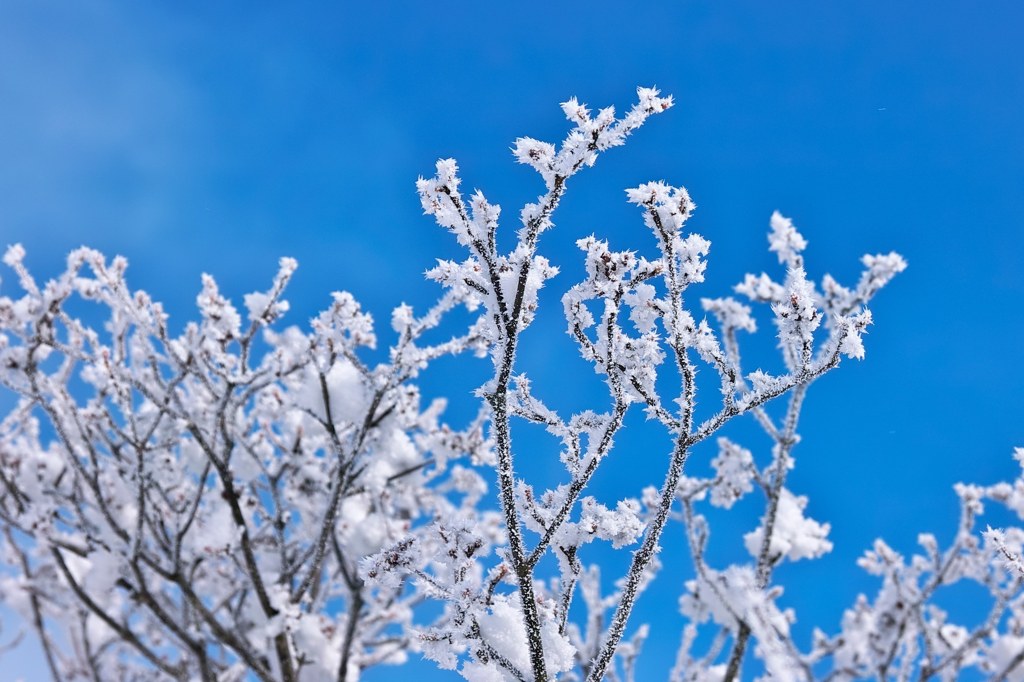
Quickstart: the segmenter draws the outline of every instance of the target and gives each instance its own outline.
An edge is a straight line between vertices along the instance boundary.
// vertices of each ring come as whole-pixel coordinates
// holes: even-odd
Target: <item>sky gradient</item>
[[[957,481],[989,483],[1015,476],[1011,447],[1024,444],[1024,224],[1024,9],[1016,2],[713,3],[689,1],[630,8],[622,3],[343,3],[134,3],[15,1],[0,4],[0,244],[23,242],[35,272],[54,275],[68,250],[83,244],[129,257],[129,281],[161,300],[179,323],[191,317],[201,272],[211,272],[233,297],[267,286],[282,255],[301,263],[289,294],[292,322],[302,324],[328,303],[331,290],[348,289],[385,325],[391,308],[404,301],[423,307],[438,293],[421,275],[436,259],[460,257],[453,238],[424,217],[413,184],[440,156],[458,158],[467,190],[479,188],[505,209],[505,230],[513,230],[519,207],[543,190],[532,170],[514,164],[508,147],[519,135],[559,141],[567,126],[556,104],[574,95],[593,106],[629,107],[636,85],[656,85],[677,104],[574,180],[541,249],[563,270],[540,303],[547,309],[524,342],[524,365],[541,394],[565,408],[584,406],[596,385],[562,331],[558,296],[581,276],[574,240],[593,233],[619,247],[650,251],[654,243],[621,190],[657,178],[686,186],[699,207],[688,226],[712,241],[707,282],[690,296],[723,296],[747,272],[780,274],[765,237],[773,209],[791,217],[808,241],[808,272],[854,283],[862,253],[900,251],[910,267],[878,297],[864,362],[849,362],[813,387],[805,408],[790,489],[810,497],[809,516],[832,523],[833,553],[779,572],[805,646],[812,624],[833,632],[856,594],[876,587],[853,563],[878,535],[909,552],[919,530],[950,538],[958,509],[950,487]],[[655,635],[640,669],[657,680],[671,664],[681,620],[673,607],[686,571],[678,527],[666,534],[666,570],[636,617],[652,621]],[[608,495],[633,495],[660,478],[665,443],[640,439],[622,445],[620,476],[597,482]],[[453,395],[453,420],[474,409],[468,392],[483,379],[487,365],[465,358],[441,364],[425,381],[428,392]],[[741,515],[719,529],[724,556],[732,556],[757,517]],[[773,330],[765,317],[750,357],[772,370]],[[558,456],[553,445],[527,468],[541,476]],[[543,382],[562,368],[573,381]],[[1,291],[10,296],[15,281],[4,272]],[[693,456],[707,466],[712,447]],[[390,679],[386,668],[366,678]]]

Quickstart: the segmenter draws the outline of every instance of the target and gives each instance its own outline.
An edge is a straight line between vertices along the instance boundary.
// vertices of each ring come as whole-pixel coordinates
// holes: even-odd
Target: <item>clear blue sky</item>
[[[412,182],[442,155],[459,158],[468,188],[478,187],[505,207],[509,230],[517,207],[541,190],[531,170],[513,164],[508,145],[519,135],[558,140],[565,126],[556,104],[572,95],[595,106],[631,104],[634,86],[656,84],[678,104],[573,182],[547,243],[550,258],[563,267],[523,359],[541,391],[545,369],[573,366],[572,345],[561,332],[557,294],[580,273],[573,239],[595,232],[621,247],[648,248],[647,232],[621,190],[655,178],[687,186],[699,207],[690,225],[712,241],[708,282],[699,295],[721,295],[744,274],[773,267],[764,238],[772,209],[791,216],[808,239],[810,273],[853,280],[861,253],[899,250],[911,266],[879,299],[865,362],[847,365],[815,386],[809,398],[791,488],[811,497],[810,515],[833,524],[834,553],[780,573],[805,639],[812,624],[832,632],[857,591],[874,589],[853,562],[879,534],[908,551],[918,531],[933,530],[948,540],[957,509],[950,487],[956,480],[990,482],[1014,475],[1011,446],[1024,443],[1021,397],[1024,393],[1024,10],[1018,2],[759,2],[569,3],[225,3],[131,3],[10,0],[0,10],[0,243],[23,242],[33,268],[52,274],[68,250],[83,243],[130,258],[133,283],[165,301],[176,320],[189,317],[201,272],[211,272],[236,297],[266,284],[280,255],[296,256],[301,267],[289,296],[299,323],[327,304],[330,290],[350,289],[382,320],[402,300],[423,306],[435,293],[420,275],[438,257],[458,256],[451,238],[422,215]],[[650,644],[643,670],[656,680],[671,662],[679,620],[673,604],[685,573],[669,566],[642,611],[663,641]],[[466,393],[485,368],[468,359],[442,368],[465,373],[453,384],[435,373],[427,389],[455,393],[456,416],[470,409]],[[727,556],[756,519],[740,518],[714,536]],[[665,449],[660,441],[618,455],[654,470]],[[552,401],[574,406],[595,383],[583,373],[579,390],[562,381]],[[665,538],[667,560],[680,556],[678,527]],[[630,496],[644,480],[624,475],[616,491]],[[761,346],[771,349],[770,327],[763,324]]]

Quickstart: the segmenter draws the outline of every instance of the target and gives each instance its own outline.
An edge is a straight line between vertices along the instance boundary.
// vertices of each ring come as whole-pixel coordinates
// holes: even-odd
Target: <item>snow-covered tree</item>
[[[283,326],[286,285],[297,264],[285,258],[269,290],[248,295],[240,312],[206,275],[197,299],[199,318],[175,333],[162,306],[126,284],[126,261],[83,249],[70,254],[65,272],[40,286],[24,265],[21,247],[9,247],[4,260],[19,281],[19,295],[0,298],[0,381],[18,400],[0,424],[0,597],[35,633],[54,679],[356,680],[364,669],[421,654],[472,682],[632,680],[647,626],[629,622],[637,598],[658,574],[661,537],[668,524],[681,524],[692,561],[679,603],[686,620],[671,680],[734,680],[758,670],[767,680],[957,678],[969,667],[1007,681],[1024,679],[1024,529],[976,530],[986,500],[1024,516],[1024,478],[991,486],[958,485],[962,521],[948,549],[923,533],[922,554],[906,559],[879,540],[861,564],[884,581],[875,599],[860,596],[832,637],[820,631],[803,646],[790,635],[794,614],[780,605],[775,567],[830,552],[829,524],[806,517],[807,498],[786,486],[808,386],[848,358],[863,359],[870,300],[907,265],[896,253],[864,256],[861,279],[847,288],[828,276],[814,283],[803,264],[807,241],[787,217],[771,215],[769,245],[781,264],[779,277],[746,275],[731,297],[693,299],[691,288],[703,282],[710,242],[685,228],[695,205],[685,189],[654,181],[626,191],[647,228],[629,251],[592,236],[578,240],[586,276],[561,296],[569,336],[607,388],[589,410],[565,416],[543,402],[518,363],[520,340],[546,297],[539,292],[558,271],[542,254],[541,243],[571,179],[673,101],[642,87],[637,102],[621,119],[611,107],[592,112],[573,98],[561,106],[572,128],[561,144],[519,138],[512,153],[540,174],[544,193],[521,209],[511,250],[499,248],[499,207],[478,191],[466,197],[454,160],[438,161],[435,176],[416,183],[424,209],[466,249],[464,261],[441,261],[427,275],[443,287],[436,305],[421,314],[404,305],[393,311],[387,356],[377,353],[373,320],[348,293],[338,293],[307,330]],[[594,475],[610,456],[630,410],[639,410],[672,440],[670,455],[646,460],[653,485],[605,504],[589,493]],[[443,400],[424,405],[414,380],[435,358],[470,353],[490,360],[494,373],[478,390],[480,414],[455,428],[442,422]],[[764,506],[757,528],[734,540],[751,558],[728,566],[712,566],[705,552],[711,528],[703,503],[725,510],[757,490]],[[527,480],[512,432],[528,422],[547,429],[565,474],[552,488]],[[941,587],[973,580],[990,596],[990,615],[977,627],[958,626],[932,599]],[[781,359],[775,372],[751,371],[741,363],[740,335],[754,333],[759,303],[774,320]],[[612,593],[602,592],[601,569],[586,546],[596,541],[630,554]],[[719,432],[737,418],[755,422],[775,445],[762,457]],[[709,459],[713,475],[691,476],[685,467],[691,456]],[[461,306],[472,323],[460,330],[447,314]],[[697,401],[717,408],[699,418]],[[711,392],[697,371],[716,377]]]
[[[13,246],[4,260],[19,276],[23,297],[0,299],[2,380],[21,400],[0,424],[0,507],[4,563],[13,569],[0,582],[3,599],[34,626],[54,679],[170,679],[353,680],[365,666],[405,660],[412,613],[421,597],[396,584],[366,584],[358,571],[360,558],[426,531],[421,519],[450,516],[479,499],[484,483],[468,464],[488,462],[493,456],[482,418],[459,431],[442,423],[443,401],[424,406],[411,379],[439,355],[485,349],[479,324],[440,344],[421,341],[452,307],[476,303],[452,291],[421,317],[402,307],[392,317],[397,336],[388,361],[368,367],[357,352],[377,342],[372,320],[347,293],[338,293],[308,331],[271,328],[289,307],[282,295],[296,264],[285,258],[270,290],[246,295],[244,313],[234,308],[207,276],[198,297],[199,319],[174,336],[161,305],[125,284],[125,262],[82,249],[71,254],[65,273],[40,287],[22,265],[22,250]],[[77,299],[92,302],[107,316],[100,331],[87,327],[72,314]]]

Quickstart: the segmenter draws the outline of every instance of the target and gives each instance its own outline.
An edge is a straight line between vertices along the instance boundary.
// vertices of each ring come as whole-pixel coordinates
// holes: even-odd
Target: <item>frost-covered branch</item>
[[[778,331],[784,371],[743,374],[738,333],[757,330],[751,309],[731,298],[703,299],[701,304],[721,325],[718,333],[707,320],[698,322],[686,304],[687,289],[703,282],[710,242],[683,229],[695,206],[685,189],[655,181],[627,191],[627,200],[639,206],[653,238],[654,256],[615,250],[594,235],[577,240],[585,259],[586,277],[561,297],[569,335],[607,386],[609,404],[566,418],[545,405],[517,365],[518,341],[541,303],[540,288],[558,272],[537,250],[566,187],[566,180],[650,115],[672,104],[652,90],[640,90],[640,103],[621,121],[607,108],[594,117],[574,99],[562,106],[574,128],[560,147],[528,138],[518,139],[513,154],[541,174],[547,192],[521,212],[522,226],[510,253],[497,249],[500,209],[477,192],[467,201],[459,191],[460,180],[454,160],[439,161],[435,177],[417,183],[423,207],[469,251],[465,262],[442,262],[429,274],[449,290],[483,306],[481,336],[488,342],[495,376],[478,391],[487,406],[495,442],[497,491],[507,543],[491,563],[478,551],[476,572],[461,572],[455,599],[436,569],[420,578],[422,590],[449,603],[448,625],[432,630],[428,641],[448,643],[441,651],[432,644],[426,654],[448,668],[458,668],[460,650],[467,657],[460,670],[467,679],[517,679],[521,673],[543,682],[562,672],[594,681],[609,678],[633,674],[636,647],[622,645],[635,600],[655,574],[663,529],[672,517],[691,450],[734,418],[750,412],[778,444],[773,463],[762,473],[749,464],[734,470],[722,458],[723,468],[763,484],[767,502],[764,527],[753,540],[756,562],[749,585],[752,596],[764,593],[779,557],[778,536],[827,528],[802,519],[803,501],[784,488],[800,405],[810,383],[838,365],[842,356],[863,357],[862,333],[871,319],[864,305],[905,264],[895,255],[864,260],[869,269],[856,289],[847,292],[829,278],[829,298],[819,295],[806,274],[802,254],[807,242],[779,213],[772,216],[771,248],[787,268],[784,283],[750,276],[736,290],[770,306]],[[626,496],[610,508],[585,494],[594,475],[610,455],[629,409],[638,403],[674,440],[659,489],[644,492],[643,502]],[[554,488],[539,491],[520,477],[512,439],[513,417],[542,425],[560,444],[566,479]],[[613,600],[595,600],[594,569],[585,567],[583,547],[598,538],[618,548],[640,541]],[[731,647],[735,677],[752,629],[771,637],[778,662],[800,658],[773,611],[772,598],[763,597],[755,611],[736,610],[735,627],[745,632]],[[698,364],[704,363],[720,376],[721,409],[700,422],[696,422]],[[489,639],[484,624],[498,612],[515,613],[523,649],[515,651]],[[569,622],[569,612],[582,579],[591,620],[583,630]],[[792,408],[783,425],[776,427],[763,405],[789,392]],[[747,492],[747,484],[726,478],[707,485],[718,499]],[[674,398],[663,399],[666,380],[658,377],[669,357],[679,382]],[[537,575],[545,557],[553,555],[559,575],[549,586]],[[783,513],[805,524],[775,530]],[[510,593],[495,588],[504,581],[516,587]],[[614,605],[608,625],[596,627]],[[482,580],[485,574],[502,576],[497,582]],[[556,652],[576,648],[570,658]]]

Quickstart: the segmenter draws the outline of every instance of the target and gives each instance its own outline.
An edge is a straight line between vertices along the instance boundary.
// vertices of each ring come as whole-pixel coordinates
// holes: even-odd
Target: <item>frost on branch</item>
[[[1014,680],[1024,675],[1024,580],[1019,561],[1024,543],[1024,528],[1014,527],[980,532],[976,525],[988,502],[1004,506],[1021,518],[1018,503],[1024,482],[1019,476],[1015,481],[987,486],[957,484],[955,488],[960,502],[960,520],[951,544],[942,549],[934,534],[922,533],[918,539],[920,552],[906,558],[879,539],[860,561],[860,566],[883,581],[873,600],[861,594],[853,607],[844,613],[841,632],[834,638],[819,636],[809,660],[827,662],[835,679],[846,680],[869,676],[885,679],[917,671],[920,676],[949,680],[967,679],[980,675],[989,679]],[[947,587],[961,583],[973,583],[989,597],[984,603],[987,612],[974,622],[957,623],[936,603]]]
[[[792,611],[781,611],[774,602],[781,594],[781,589],[774,589],[768,592],[759,587],[753,570],[749,567],[733,566],[720,573],[708,570],[700,579],[687,582],[688,593],[680,599],[680,610],[695,626],[711,621],[736,637],[745,626],[752,633],[757,643],[756,653],[764,662],[765,671],[770,679],[793,681],[802,680],[799,655],[789,638],[789,628],[795,617]]]
[[[777,281],[767,274],[747,275],[735,290],[755,304],[766,304],[774,317],[784,370],[743,372],[739,330],[753,333],[758,328],[751,308],[731,298],[702,299],[702,307],[714,317],[720,336],[704,324],[694,326],[686,311],[675,314],[683,340],[721,376],[723,410],[696,427],[694,441],[706,438],[737,414],[750,413],[774,444],[768,459],[759,465],[757,455],[726,439],[719,439],[719,455],[712,462],[716,475],[708,479],[682,477],[675,494],[681,509],[669,513],[684,524],[697,577],[690,582],[682,611],[694,621],[685,629],[672,679],[740,679],[749,648],[772,679],[811,679],[814,657],[804,653],[788,636],[789,617],[773,606],[782,589],[772,584],[774,570],[782,561],[815,558],[831,550],[828,525],[805,517],[808,500],[786,488],[787,473],[793,466],[800,412],[811,382],[838,364],[842,356],[864,357],[863,333],[872,320],[866,305],[878,289],[864,288],[862,299],[826,275],[819,288],[808,278],[804,253],[808,243],[791,221],[776,212],[770,219],[769,246],[784,267],[783,278]],[[717,569],[707,564],[705,554],[710,538],[709,521],[697,508],[710,497],[711,505],[729,510],[737,500],[759,489],[765,507],[759,525],[742,538],[753,562]],[[713,622],[720,630],[703,656],[694,651],[699,633]],[[785,410],[779,422],[761,406],[767,401],[788,394]],[[894,254],[888,272],[893,275],[906,265]],[[840,301],[842,291],[851,292]]]
[[[575,98],[571,98],[562,104],[562,109],[568,121],[576,126],[570,133],[557,151],[554,145],[529,138],[521,138],[516,141],[513,151],[516,160],[532,167],[541,175],[548,190],[552,190],[583,165],[593,166],[599,152],[624,144],[626,138],[652,114],[660,113],[673,105],[672,97],[663,98],[655,88],[638,88],[638,101],[622,119],[616,119],[614,106],[603,108],[594,117],[589,109]]]
[[[811,283],[807,279],[804,270],[798,267],[789,271],[787,278],[789,284],[787,296],[783,301],[773,306],[779,331],[780,344],[787,353],[787,357],[799,358],[799,365],[795,359],[790,359],[789,366],[790,371],[807,368],[810,360],[813,343],[813,334],[821,322],[821,314],[816,307]]]
[[[731,298],[702,298],[700,317],[686,304],[690,287],[703,283],[711,242],[685,228],[696,206],[685,189],[654,181],[626,191],[654,239],[623,250],[594,235],[578,239],[586,274],[561,297],[569,336],[606,385],[608,399],[577,415],[565,416],[550,408],[517,363],[518,341],[544,299],[541,290],[558,271],[537,251],[571,176],[671,102],[650,90],[640,90],[640,102],[620,121],[610,107],[594,113],[573,98],[562,107],[573,128],[560,146],[524,136],[512,147],[515,159],[539,172],[546,192],[522,209],[514,249],[504,253],[497,248],[499,209],[479,192],[464,199],[454,160],[439,161],[434,177],[417,183],[423,206],[467,251],[463,261],[444,261],[428,274],[451,292],[481,305],[494,374],[478,391],[487,409],[495,445],[495,476],[506,541],[493,555],[452,547],[447,553],[467,565],[446,582],[436,560],[412,583],[422,594],[445,604],[446,615],[420,637],[425,652],[445,667],[458,669],[467,680],[550,680],[565,671],[567,679],[631,678],[644,629],[629,637],[629,616],[637,598],[658,572],[661,534],[669,520],[683,521],[698,576],[688,604],[696,621],[687,628],[686,652],[691,651],[701,614],[716,610],[723,632],[701,664],[687,665],[689,653],[680,653],[679,679],[703,669],[709,674],[736,680],[749,644],[772,677],[800,680],[810,665],[788,637],[790,617],[773,605],[782,591],[770,581],[779,561],[815,557],[829,550],[828,527],[804,516],[807,500],[784,487],[796,443],[799,411],[810,384],[846,357],[864,357],[863,331],[872,320],[866,306],[873,294],[905,265],[897,255],[883,261],[865,260],[870,272],[855,289],[846,289],[827,276],[818,287],[808,277],[804,258],[807,242],[790,220],[774,213],[768,243],[784,268],[782,281],[748,275],[735,291],[769,307],[777,328],[782,360],[778,368],[744,370],[738,332],[756,333],[756,316],[751,307]],[[662,487],[643,490],[640,504],[630,499],[600,500],[585,493],[594,474],[612,453],[628,411],[637,404],[674,442]],[[723,510],[758,489],[766,507],[759,526],[745,536],[753,563],[716,570],[704,562],[709,527],[694,505],[708,499]],[[740,445],[722,438],[709,479],[685,477],[683,469],[692,449],[737,416],[751,414],[775,444],[766,466]],[[517,419],[540,425],[553,437],[565,470],[561,481],[544,490],[522,479],[511,435]],[[594,539],[610,541],[614,548],[635,547],[629,569],[611,594],[603,596],[596,566],[585,563]],[[719,378],[720,408],[702,422],[696,420],[698,368],[705,366]],[[777,424],[762,405],[787,394],[789,403],[784,420]],[[568,663],[561,644],[551,640],[551,632],[568,633],[574,654]],[[501,635],[488,626],[506,614],[524,629],[503,626]],[[582,599],[583,623],[573,623],[573,605]],[[545,566],[558,567],[554,579],[541,579]],[[451,535],[438,520],[435,537]],[[659,376],[670,359],[672,376]]]

